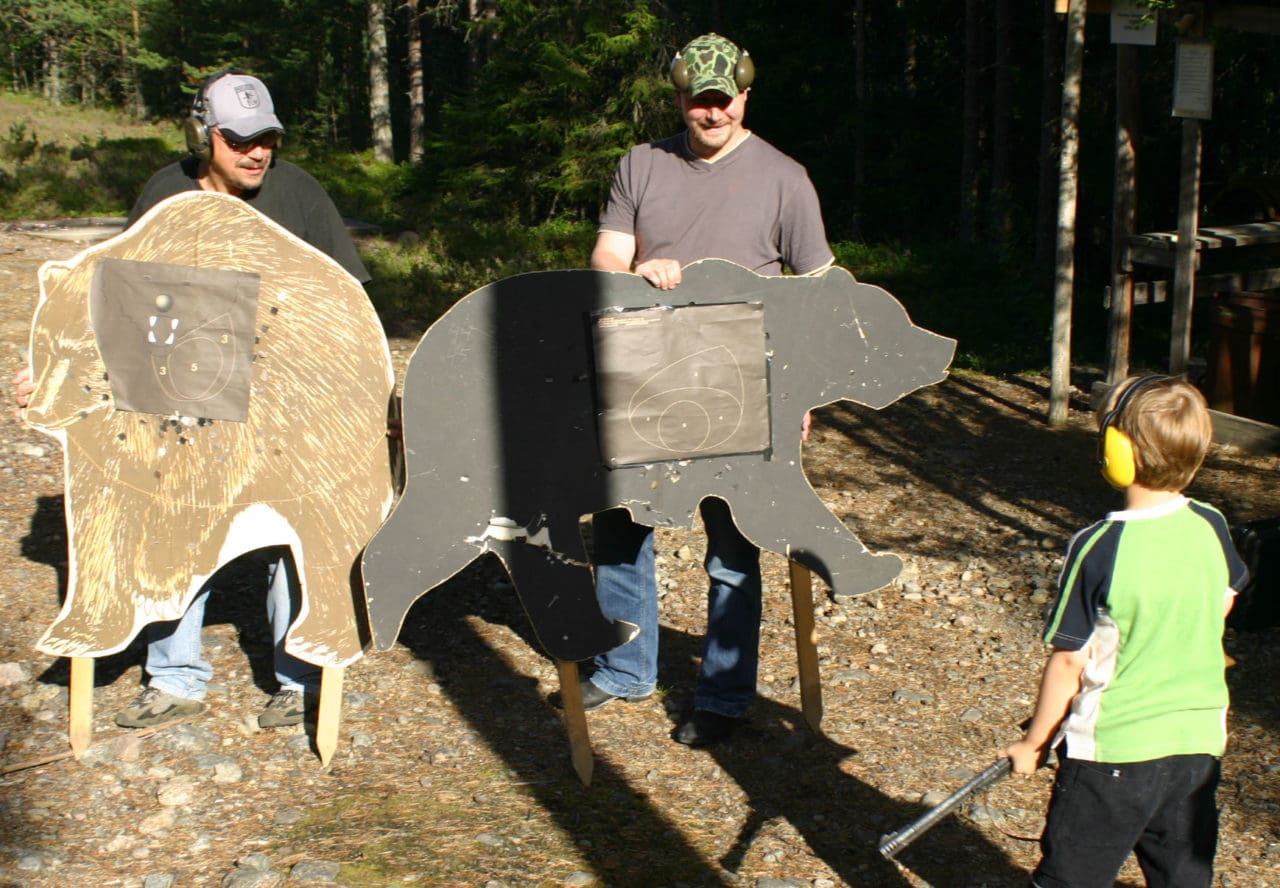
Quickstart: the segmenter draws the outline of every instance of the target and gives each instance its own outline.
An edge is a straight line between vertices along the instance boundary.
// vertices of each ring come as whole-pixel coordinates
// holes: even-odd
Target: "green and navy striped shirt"
[[[1068,754],[1075,759],[1113,763],[1143,761],[1183,754],[1222,755],[1225,747],[1228,698],[1222,642],[1225,618],[1231,598],[1247,581],[1249,572],[1234,547],[1226,519],[1213,507],[1182,497],[1149,509],[1114,512],[1073,536],[1060,577],[1058,595],[1047,614],[1044,640],[1061,649],[1089,651],[1081,685],[1065,724]]]

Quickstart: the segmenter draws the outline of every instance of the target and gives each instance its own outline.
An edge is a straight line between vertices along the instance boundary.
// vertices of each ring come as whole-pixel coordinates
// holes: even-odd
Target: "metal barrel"
[[[916,820],[897,832],[882,837],[879,846],[880,853],[887,859],[892,859],[901,851],[921,836],[969,798],[997,783],[1011,773],[1012,763],[1009,758],[1000,758],[950,796]]]

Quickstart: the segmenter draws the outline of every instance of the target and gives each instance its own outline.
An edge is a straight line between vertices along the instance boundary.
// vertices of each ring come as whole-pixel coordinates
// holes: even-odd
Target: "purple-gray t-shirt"
[[[651,258],[671,258],[685,265],[706,258],[727,259],[763,275],[781,275],[784,265],[799,275],[819,270],[834,261],[826,238],[817,194],[803,166],[752,133],[731,152],[712,164],[695,156],[688,150],[685,132],[675,136],[632,148],[623,158],[614,176],[608,204],[598,229],[633,235],[636,239],[636,265]]]

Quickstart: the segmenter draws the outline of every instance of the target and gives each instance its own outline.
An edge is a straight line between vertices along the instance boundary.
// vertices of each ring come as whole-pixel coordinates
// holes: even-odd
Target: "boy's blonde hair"
[[[1169,377],[1144,382],[1123,407],[1120,415],[1112,419],[1111,425],[1128,437],[1134,448],[1135,482],[1153,490],[1179,491],[1188,486],[1203,462],[1212,441],[1212,422],[1206,400],[1197,389],[1181,378]],[[1112,410],[1126,390],[1145,377],[1133,376],[1118,385],[1107,402],[1107,411]],[[1101,424],[1106,413],[1099,416]]]

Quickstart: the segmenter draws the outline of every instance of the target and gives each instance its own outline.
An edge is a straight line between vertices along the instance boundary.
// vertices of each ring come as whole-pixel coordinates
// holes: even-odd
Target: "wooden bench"
[[[1202,267],[1213,264],[1230,264],[1231,258],[1212,264],[1210,257],[1226,256],[1228,251],[1243,260],[1244,254],[1234,254],[1235,248],[1248,249],[1249,256],[1263,258],[1273,252],[1280,256],[1280,222],[1269,221],[1199,228],[1196,235],[1194,293],[1196,299],[1216,293],[1280,288],[1280,266],[1243,270],[1222,269],[1201,271]],[[1165,270],[1168,276],[1156,279],[1133,282],[1133,305],[1158,303],[1168,301],[1172,285],[1171,277],[1175,262],[1177,231],[1160,231],[1131,235],[1126,238],[1129,262],[1128,270],[1131,275],[1135,266],[1145,266]],[[1107,287],[1105,291],[1105,305],[1110,308],[1113,288]]]

